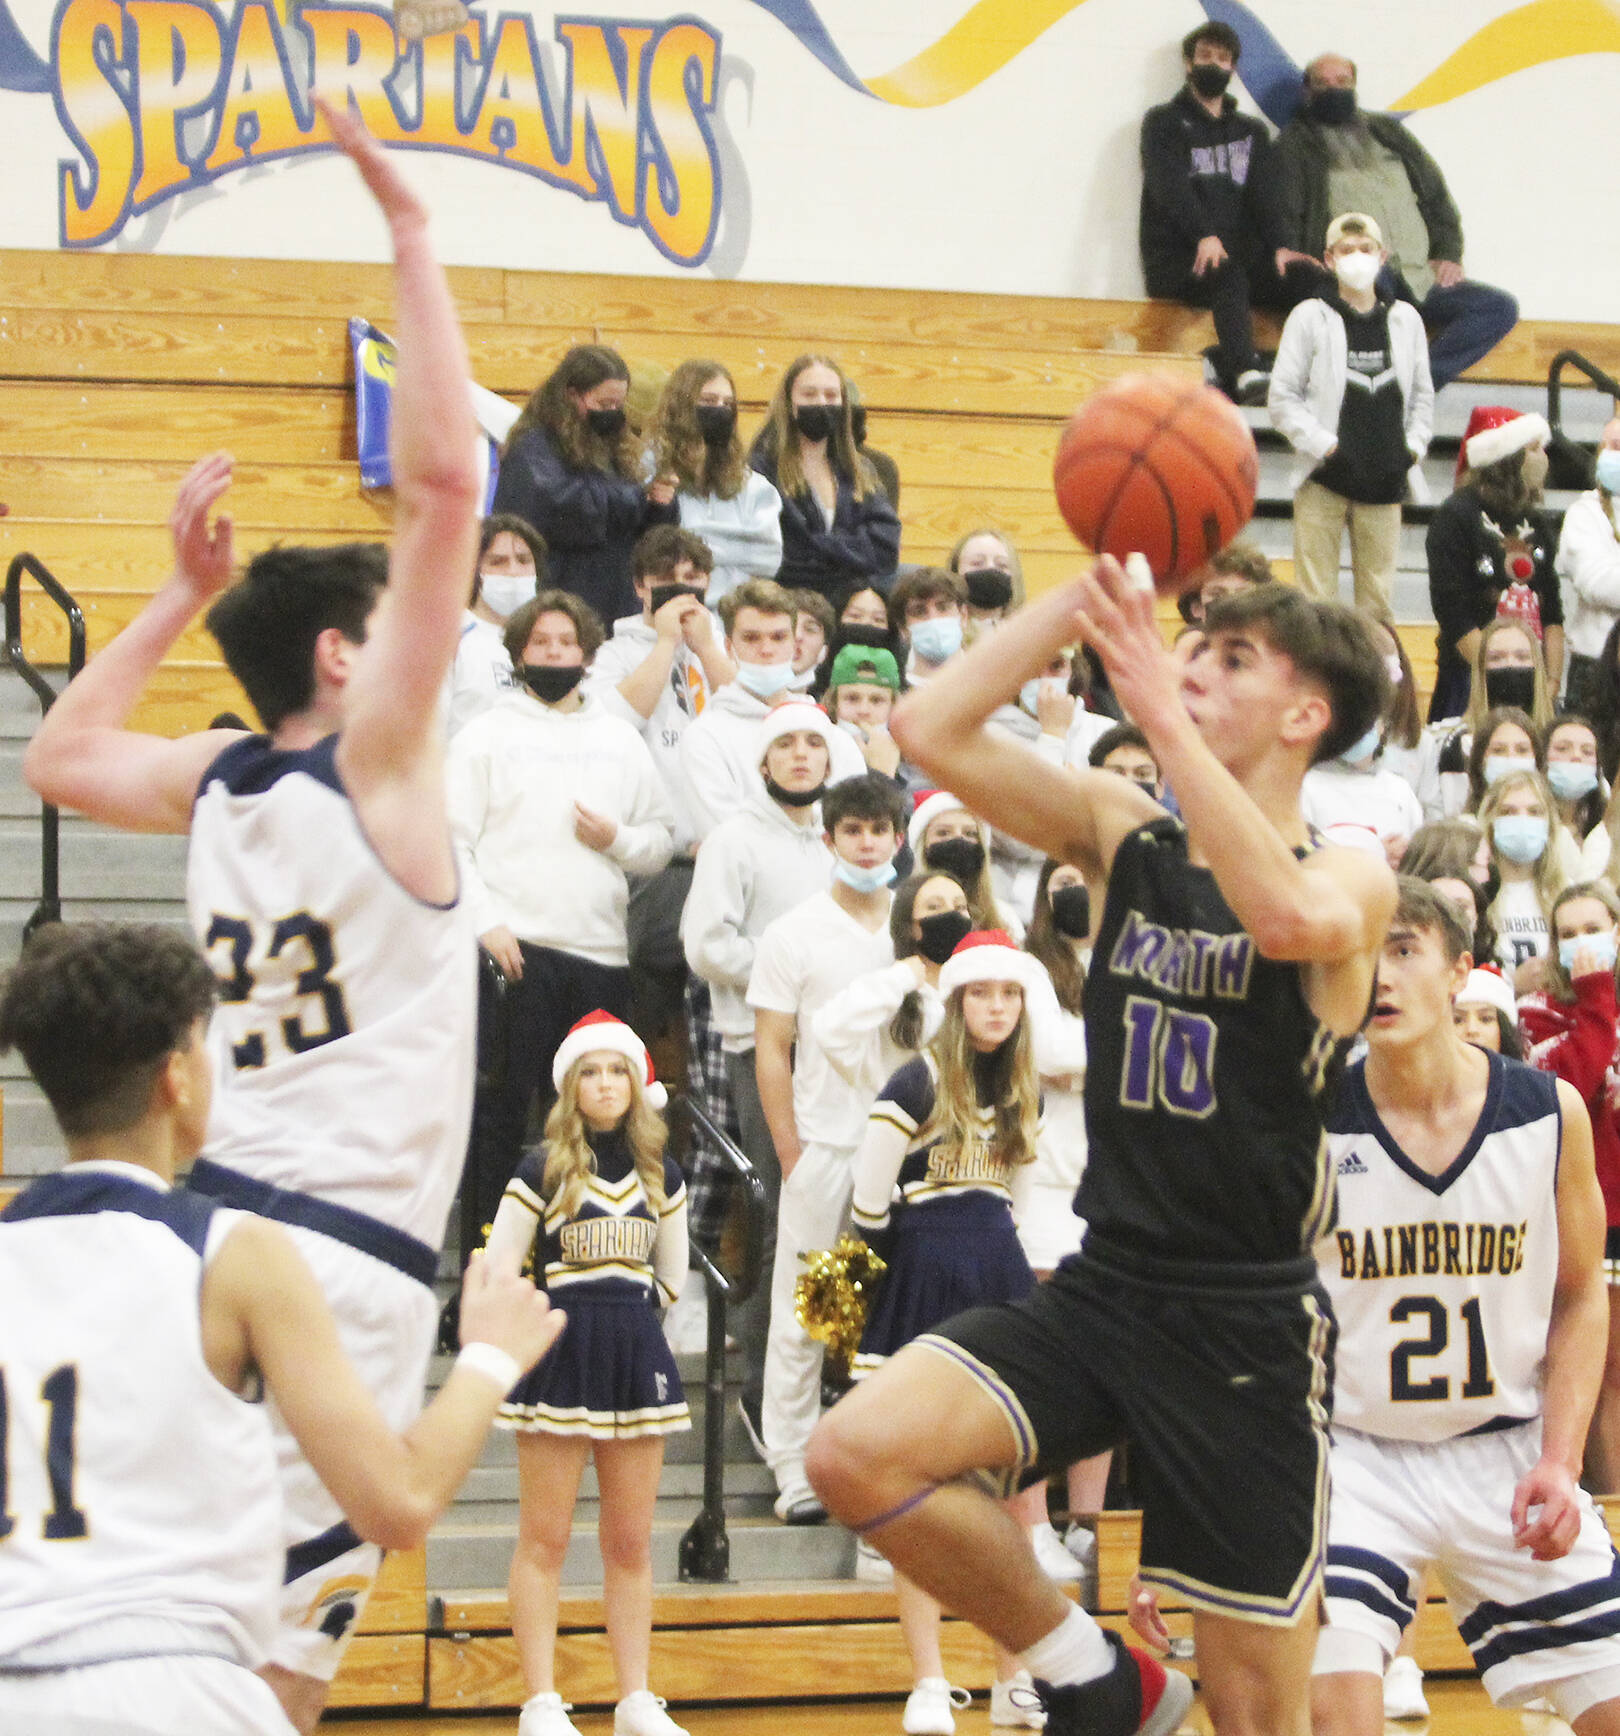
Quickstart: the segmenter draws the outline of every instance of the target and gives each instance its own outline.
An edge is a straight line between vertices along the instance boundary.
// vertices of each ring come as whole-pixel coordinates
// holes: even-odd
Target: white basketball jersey
[[[1545,1354],[1559,1255],[1555,1190],[1561,1133],[1556,1081],[1551,1075],[1492,1054],[1486,1101],[1473,1136],[1446,1172],[1433,1177],[1405,1157],[1384,1127],[1367,1092],[1363,1062],[1348,1070],[1326,1133],[1338,1177],[1339,1227],[1319,1245],[1320,1269],[1338,1320],[1334,1422],[1371,1435],[1419,1441],[1448,1439],[1499,1420],[1540,1416]]]
[[[336,772],[336,735],[303,752],[279,750],[255,736],[227,748],[204,778],[194,811],[188,870],[188,906],[193,927],[219,978],[220,999],[209,1033],[215,1068],[215,1097],[204,1157],[255,1179],[361,1211],[438,1248],[465,1157],[474,1082],[477,946],[463,900],[444,908],[415,899],[394,880],[367,840]]]
[[[189,1649],[205,1650],[257,1667],[275,1630],[283,1554],[280,1494],[268,1408],[233,1396],[210,1373],[202,1353],[198,1292],[206,1263],[241,1217],[125,1163],[78,1165],[35,1183],[0,1216],[0,1667],[26,1662],[59,1664]]]

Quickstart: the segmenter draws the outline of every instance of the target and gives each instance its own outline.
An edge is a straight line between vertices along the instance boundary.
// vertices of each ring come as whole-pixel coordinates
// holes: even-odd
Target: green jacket
[[[1274,145],[1271,165],[1287,245],[1317,257],[1324,252],[1327,226],[1335,214],[1329,207],[1329,166],[1323,127],[1300,114],[1284,127]],[[1374,140],[1401,157],[1429,236],[1428,258],[1461,263],[1463,254],[1462,222],[1439,167],[1405,125],[1393,115],[1369,112],[1362,116]]]

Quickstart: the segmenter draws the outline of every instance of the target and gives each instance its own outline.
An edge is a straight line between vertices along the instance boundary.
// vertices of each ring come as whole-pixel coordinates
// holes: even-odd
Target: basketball
[[[1059,508],[1074,535],[1091,549],[1123,559],[1133,552],[1144,556],[1161,593],[1178,596],[1201,565],[1238,535],[1254,512],[1259,464],[1253,437],[1237,408],[1214,388],[1181,378],[1141,374],[1124,377],[1093,396],[1076,411],[1061,437],[1054,465],[1054,487]]]

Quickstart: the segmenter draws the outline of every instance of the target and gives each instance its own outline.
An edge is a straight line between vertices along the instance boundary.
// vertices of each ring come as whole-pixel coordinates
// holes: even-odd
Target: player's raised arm
[[[125,725],[151,676],[194,617],[232,582],[234,561],[231,519],[221,512],[210,525],[209,513],[231,483],[232,458],[221,451],[199,461],[183,481],[170,516],[175,562],[171,576],[133,623],[93,658],[53,705],[26,751],[23,768],[26,780],[45,800],[127,830],[186,832],[199,780],[236,732],[207,732],[175,740],[129,730]]]
[[[1575,1496],[1587,1434],[1601,1383],[1606,1353],[1608,1308],[1603,1269],[1605,1210],[1596,1176],[1591,1124],[1579,1093],[1565,1081],[1557,1083],[1562,1127],[1557,1173],[1558,1263],[1548,1333],[1544,1374],[1541,1458],[1516,1488],[1512,1516],[1516,1543],[1541,1560],[1558,1559],[1573,1546],[1581,1520]]]
[[[1396,901],[1395,879],[1385,864],[1360,852],[1330,848],[1301,861],[1278,825],[1298,821],[1297,773],[1291,786],[1280,778],[1252,793],[1216,755],[1195,724],[1182,695],[1182,671],[1165,648],[1154,617],[1153,592],[1135,587],[1117,562],[1105,556],[1090,575],[1076,581],[1078,611],[1087,639],[1097,647],[1121,703],[1147,737],[1199,852],[1208,864],[1227,902],[1264,955],[1275,960],[1336,964],[1360,957],[1375,958]],[[1323,695],[1302,703],[1282,721],[1283,738],[1297,730],[1301,743],[1316,740],[1331,717],[1330,702]],[[1212,643],[1199,656],[1245,655]],[[1260,805],[1270,795],[1273,812]]]
[[[465,349],[449,286],[430,246],[427,209],[399,172],[395,161],[349,111],[318,103],[333,135],[354,163],[388,223],[394,255],[396,360],[390,441],[395,503],[387,597],[371,621],[366,648],[351,678],[338,757],[345,783],[392,871],[421,896],[436,895],[422,883],[422,859],[449,872],[450,848],[444,809],[438,699],[456,647],[476,553],[478,498],[476,439]]]
[[[990,824],[1053,856],[1105,875],[1118,842],[1134,827],[1164,814],[1162,808],[1130,781],[1110,774],[1054,766],[1005,734],[986,727],[994,710],[1014,700],[1024,682],[1044,672],[1055,654],[1078,638],[1075,610],[1079,594],[1075,580],[1027,604],[921,688],[914,689],[895,710],[890,730],[905,755]]]

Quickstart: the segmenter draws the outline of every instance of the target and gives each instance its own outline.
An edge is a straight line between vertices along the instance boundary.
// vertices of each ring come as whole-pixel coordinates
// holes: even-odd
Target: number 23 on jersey
[[[232,1046],[233,1061],[240,1071],[265,1066],[277,1041],[290,1054],[302,1054],[348,1035],[352,1028],[340,983],[335,978],[337,963],[330,926],[306,912],[295,912],[258,931],[245,919],[214,913],[203,944],[218,981],[222,1008],[258,1003],[283,1003],[288,1010],[279,1017],[267,1017],[263,1025],[242,1031]]]

